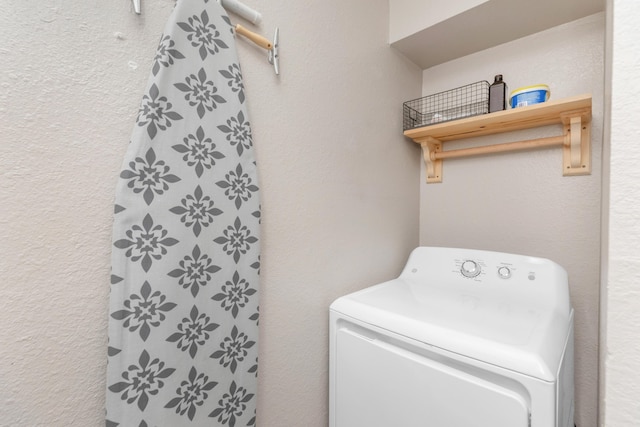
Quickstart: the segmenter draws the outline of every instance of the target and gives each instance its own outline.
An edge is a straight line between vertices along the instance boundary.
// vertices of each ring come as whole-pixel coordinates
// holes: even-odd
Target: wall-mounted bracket
[[[426,179],[427,183],[437,183],[442,182],[442,159],[435,159],[435,154],[442,151],[442,143],[439,141],[431,137],[427,137],[424,141],[419,141],[422,148],[423,156],[426,168]]]
[[[591,173],[591,143],[590,132],[591,126],[590,111],[565,113],[562,117],[564,128],[563,161],[563,175],[567,176],[576,175],[587,175]]]
[[[427,183],[442,183],[442,160],[448,158],[474,156],[555,146],[563,146],[563,176],[591,174],[591,141],[590,137],[591,115],[591,95],[583,95],[575,97],[518,108],[431,125],[405,131],[404,134],[421,145],[426,168]],[[442,143],[446,141],[520,130],[554,124],[563,124],[563,135],[529,140],[444,151]]]

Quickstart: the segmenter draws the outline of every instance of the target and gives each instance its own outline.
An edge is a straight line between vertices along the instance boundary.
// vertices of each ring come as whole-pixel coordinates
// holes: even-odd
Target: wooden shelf
[[[442,182],[442,159],[530,149],[553,146],[563,146],[563,175],[583,175],[591,173],[590,144],[590,131],[592,100],[591,95],[582,95],[518,108],[407,130],[403,134],[422,146],[427,172],[427,183]],[[526,129],[553,124],[562,124],[564,132],[561,136],[477,147],[457,150],[443,151],[443,142],[460,139]]]

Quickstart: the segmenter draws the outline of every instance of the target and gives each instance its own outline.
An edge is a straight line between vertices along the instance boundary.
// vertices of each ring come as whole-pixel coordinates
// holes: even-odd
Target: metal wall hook
[[[279,28],[276,26],[273,43],[273,47],[269,50],[268,55],[268,62],[274,66],[275,75],[279,75],[279,55],[278,51],[279,47]]]
[[[141,14],[141,7],[140,0],[132,0],[133,2],[134,12],[139,15]]]

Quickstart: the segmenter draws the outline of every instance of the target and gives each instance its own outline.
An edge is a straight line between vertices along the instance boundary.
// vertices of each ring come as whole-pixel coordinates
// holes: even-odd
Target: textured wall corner
[[[638,281],[640,266],[638,251],[640,244],[640,169],[640,146],[638,142],[640,131],[640,124],[637,119],[640,112],[636,96],[640,88],[636,73],[640,63],[637,54],[640,44],[637,34],[637,23],[640,16],[640,3],[627,1],[609,0],[610,12],[608,34],[610,38],[611,102],[609,133],[609,188],[608,235],[606,253],[608,257],[604,270],[606,300],[606,316],[603,321],[605,351],[601,352],[605,369],[601,391],[603,397],[601,420],[603,426],[635,426],[640,418],[640,406],[637,397],[640,393],[640,342],[637,338],[640,321]]]

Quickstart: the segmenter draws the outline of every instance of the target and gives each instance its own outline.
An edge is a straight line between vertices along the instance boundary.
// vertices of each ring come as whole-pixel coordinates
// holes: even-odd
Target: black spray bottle
[[[505,110],[507,105],[507,85],[503,80],[503,76],[499,74],[495,76],[494,83],[491,84],[489,88],[489,113],[498,111]]]

